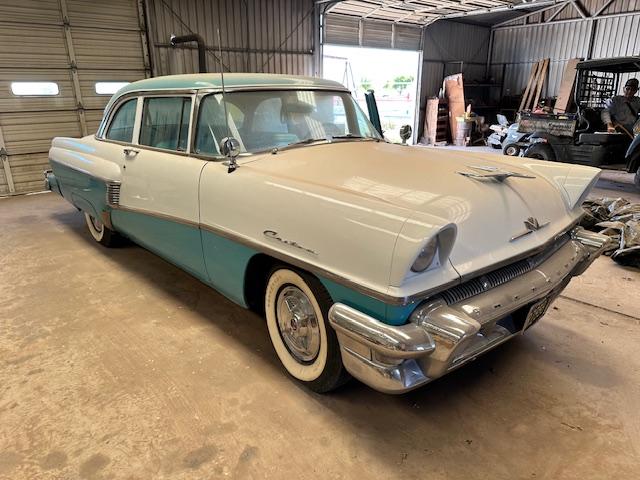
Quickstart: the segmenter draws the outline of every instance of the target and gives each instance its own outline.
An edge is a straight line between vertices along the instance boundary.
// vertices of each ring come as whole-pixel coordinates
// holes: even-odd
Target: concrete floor
[[[413,393],[396,397],[380,394],[354,381],[336,393],[323,396],[306,391],[284,375],[269,342],[264,320],[238,307],[198,281],[145,250],[132,245],[109,250],[91,241],[80,214],[56,194],[44,194],[0,200],[0,479],[203,478],[308,479],[312,478],[495,479],[574,479],[637,478],[640,465],[640,273],[601,257],[584,276],[576,278],[544,319],[525,336],[519,337],[471,364]]]

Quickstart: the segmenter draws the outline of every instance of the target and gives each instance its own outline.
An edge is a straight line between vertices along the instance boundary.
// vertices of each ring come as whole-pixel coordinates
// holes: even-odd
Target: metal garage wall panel
[[[384,22],[364,21],[363,24],[363,35],[362,46],[376,48],[392,48],[392,23]]]
[[[13,193],[25,193],[37,191],[41,191],[44,186],[43,175],[43,171],[49,168],[48,153],[36,153],[38,154],[16,155],[12,155],[9,161],[11,168],[12,175],[16,191]],[[0,185],[0,193],[3,193],[2,185]],[[9,193],[8,187],[4,193]]]
[[[359,19],[355,17],[351,17],[343,15],[326,15],[324,21],[324,43],[341,45],[354,46],[359,45]]]
[[[0,12],[2,12],[1,21],[6,22],[22,22],[32,24],[36,23],[43,24],[62,24],[62,19],[60,13],[59,4],[58,0],[0,0]]]
[[[356,45],[373,48],[393,48],[407,50],[420,50],[422,34],[422,28],[395,24],[389,22],[366,19],[362,20],[345,15],[337,15],[327,14],[324,19],[324,43],[342,45]],[[362,26],[362,32],[359,31]]]
[[[0,122],[2,126],[7,151],[14,155],[38,152],[46,152],[50,149],[51,139],[55,136],[63,136],[80,137],[81,133],[76,112],[31,112],[29,113],[22,113],[0,114]]]
[[[102,29],[98,33],[95,29],[79,28],[73,28],[72,33],[78,69],[95,69],[132,70],[144,70],[144,64],[142,56],[142,48],[139,33],[131,31],[121,31],[106,29]]]
[[[90,70],[88,71],[83,71],[80,80],[80,86],[82,94],[83,104],[86,109],[103,109],[112,95],[100,95],[96,93],[95,88],[96,82],[107,82],[111,81],[126,82],[133,82],[145,78],[145,70],[131,71],[97,70]]]
[[[408,50],[420,50],[421,46],[422,33],[422,29],[414,27],[402,25],[395,25],[395,33],[394,48]]]
[[[433,60],[450,61],[485,62],[490,36],[490,29],[486,27],[471,25],[450,21],[438,21],[424,28],[425,32],[423,51],[424,59]]]
[[[63,29],[57,26],[49,26],[7,23],[2,23],[3,16],[0,16],[0,69],[9,68],[39,68],[45,66],[49,68],[68,68],[67,52],[65,47]]]
[[[94,134],[97,132],[98,128],[103,116],[103,110],[99,109],[97,110],[90,110],[86,111],[85,116],[88,130],[89,134]]]
[[[525,87],[534,63],[544,58],[550,58],[549,76],[542,94],[548,96],[556,95],[558,90],[566,63],[570,58],[582,58],[588,56],[588,44],[591,32],[592,22],[570,22],[527,27],[500,29],[494,32],[494,44],[492,59],[492,65],[508,64],[505,73],[504,86],[505,90],[512,94],[518,94]]]
[[[220,70],[217,51],[218,47],[216,28],[220,29],[222,56],[225,71],[303,74],[313,75],[313,60],[314,40],[313,36],[314,0],[248,0],[244,1],[224,0],[204,0],[196,2],[189,0],[148,0],[150,32],[155,75],[197,72],[197,54],[193,46],[171,47],[169,41],[171,34],[180,35],[196,32],[203,36],[207,49],[208,70],[215,73]]]
[[[85,125],[87,133],[95,132],[102,116],[102,111],[109,97],[95,94],[95,81],[123,80],[132,81],[146,77],[143,31],[141,32],[137,0],[112,0],[100,3],[87,0],[0,0],[0,123],[15,189],[11,192],[3,167],[0,177],[0,195],[42,190],[42,171],[47,168],[47,156],[52,136],[80,137]],[[15,97],[10,90],[10,81],[55,81],[60,89],[59,95],[51,97]],[[62,18],[65,11],[68,23],[63,25]]]
[[[74,109],[76,105],[73,94],[73,90],[70,75],[67,70],[46,70],[42,69],[36,70],[17,70],[0,68],[0,112],[4,113],[13,112],[45,110],[53,110]],[[38,97],[21,97],[13,95],[9,84],[15,81],[51,81],[57,83],[60,92],[58,96]]]
[[[601,58],[613,56],[634,55],[640,54],[640,15],[628,15],[630,16],[617,17],[599,20],[594,41],[593,58]]]
[[[93,27],[101,29],[107,28],[116,29],[125,29],[139,31],[138,13],[135,1],[127,0],[109,0],[105,2],[97,2],[90,0],[66,0],[70,23],[74,27]]]

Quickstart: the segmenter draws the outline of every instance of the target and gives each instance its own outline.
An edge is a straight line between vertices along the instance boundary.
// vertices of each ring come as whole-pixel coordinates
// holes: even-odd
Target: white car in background
[[[599,169],[527,159],[514,162],[510,158],[395,145],[384,142],[342,84],[314,78],[273,75],[225,74],[225,93],[217,73],[152,78],[132,83],[113,95],[97,134],[79,139],[54,138],[50,154],[51,170],[46,173],[47,184],[83,212],[92,237],[108,247],[124,236],[174,263],[240,305],[264,312],[274,349],[288,373],[315,391],[326,392],[342,384],[351,375],[382,392],[403,393],[441,376],[532,326],[574,275],[580,274],[602,250],[608,238],[576,227],[583,213],[580,205],[598,177]]]

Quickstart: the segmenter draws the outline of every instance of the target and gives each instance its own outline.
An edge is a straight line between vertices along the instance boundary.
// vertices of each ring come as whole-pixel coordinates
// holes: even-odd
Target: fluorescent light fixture
[[[59,94],[59,89],[57,83],[53,82],[43,82],[11,82],[11,90],[14,95],[19,96],[54,96]]]
[[[95,90],[97,94],[102,95],[112,95],[115,93],[121,88],[129,84],[129,82],[105,81],[107,82],[96,82],[95,86]]]

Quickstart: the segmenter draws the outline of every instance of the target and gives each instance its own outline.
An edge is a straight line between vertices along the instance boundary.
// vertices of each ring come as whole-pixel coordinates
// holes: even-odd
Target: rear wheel
[[[640,165],[634,176],[634,183],[637,188],[640,188]]]
[[[112,247],[116,245],[119,239],[118,234],[104,225],[101,221],[88,213],[84,213],[86,223],[89,231],[93,238],[99,243],[107,247]]]
[[[552,148],[548,144],[544,143],[535,143],[528,147],[524,154],[525,157],[543,160],[552,161],[556,161],[555,155]]]
[[[511,144],[506,146],[503,150],[503,154],[509,156],[519,156],[520,152],[520,147],[514,144]]]
[[[349,377],[343,366],[338,342],[335,331],[328,325],[328,311],[332,303],[329,294],[319,281],[310,275],[284,267],[275,267],[270,274],[265,293],[265,310],[269,334],[275,350],[282,364],[290,375],[313,391],[323,393],[333,390],[343,384]]]

